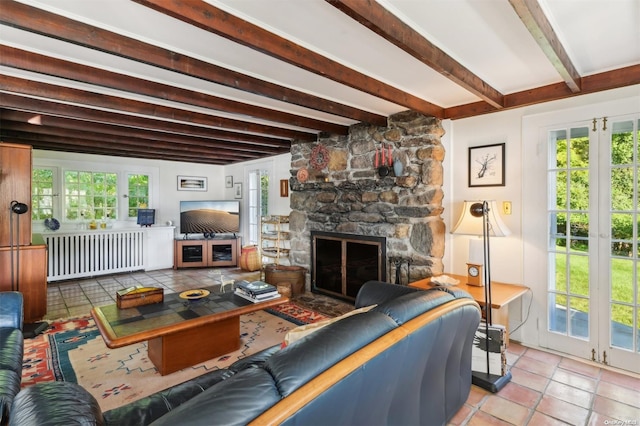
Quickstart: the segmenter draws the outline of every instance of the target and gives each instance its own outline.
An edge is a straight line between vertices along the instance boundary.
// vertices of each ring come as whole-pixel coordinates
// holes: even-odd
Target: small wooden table
[[[93,308],[91,313],[108,348],[116,348],[148,340],[148,356],[162,376],[233,351],[240,347],[240,315],[271,307],[289,301],[286,296],[258,303],[253,303],[232,293],[216,293],[210,288],[210,295],[203,299],[192,301],[181,299],[178,294],[165,295],[164,302],[119,310],[115,304]]]
[[[509,328],[509,321],[508,304],[519,298],[530,289],[528,287],[521,285],[504,283],[491,281],[491,294],[492,322],[496,324],[505,325],[508,338]],[[462,275],[445,274],[460,281],[460,283],[452,287],[460,289],[469,293],[481,306],[485,306],[485,291],[484,286],[473,286],[466,284],[467,277]],[[432,288],[431,279],[437,277],[430,277],[409,284],[408,286],[426,289]]]

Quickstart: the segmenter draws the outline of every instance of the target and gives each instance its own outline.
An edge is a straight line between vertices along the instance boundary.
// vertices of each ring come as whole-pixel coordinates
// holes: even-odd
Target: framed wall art
[[[288,197],[289,193],[289,183],[287,179],[284,179],[280,180],[280,196],[283,197]]]
[[[234,186],[234,198],[237,199],[241,199],[242,197],[242,184],[240,183],[235,183]]]
[[[497,144],[473,147],[469,147],[468,170],[468,187],[505,186],[505,143]]]
[[[225,181],[225,187],[228,188],[232,188],[233,186],[233,176],[226,176]]]
[[[180,174],[177,178],[177,189],[180,191],[207,191],[207,177],[180,176]]]

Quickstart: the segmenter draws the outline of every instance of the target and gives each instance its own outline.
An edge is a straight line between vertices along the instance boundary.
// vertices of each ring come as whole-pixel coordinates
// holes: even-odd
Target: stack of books
[[[248,282],[248,281],[243,280],[236,283],[235,294],[255,303],[278,298],[281,297],[275,286],[261,281]]]

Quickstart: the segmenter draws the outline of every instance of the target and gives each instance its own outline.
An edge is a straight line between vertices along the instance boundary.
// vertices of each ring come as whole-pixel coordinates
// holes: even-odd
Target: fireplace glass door
[[[363,284],[370,280],[386,281],[386,239],[382,237],[375,237],[326,232],[312,232],[312,291],[355,301],[358,292]]]

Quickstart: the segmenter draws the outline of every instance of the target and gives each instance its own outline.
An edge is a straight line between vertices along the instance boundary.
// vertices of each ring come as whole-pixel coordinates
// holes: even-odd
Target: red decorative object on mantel
[[[380,152],[377,146],[374,158],[374,166],[376,169],[380,166],[392,166],[393,162],[392,145],[381,144]]]

